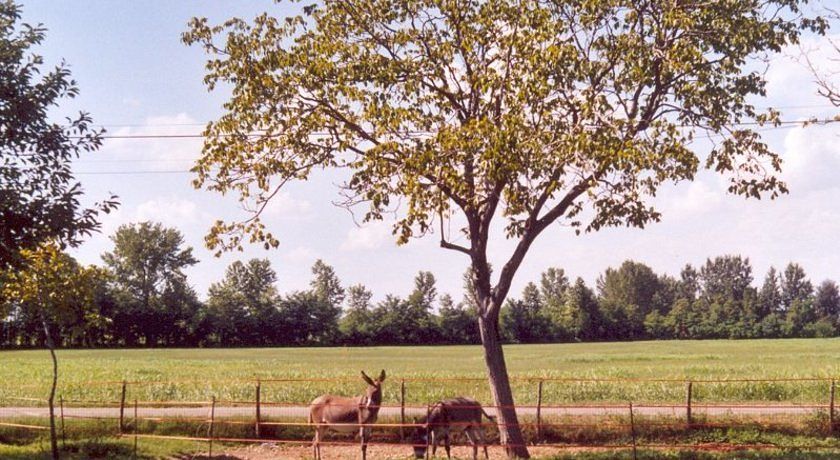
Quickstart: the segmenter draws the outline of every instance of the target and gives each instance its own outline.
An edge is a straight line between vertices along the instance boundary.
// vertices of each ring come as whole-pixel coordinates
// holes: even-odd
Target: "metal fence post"
[[[829,415],[829,434],[833,433],[835,429],[835,398],[836,382],[832,379],[830,387]]]
[[[127,385],[126,381],[122,381],[121,392],[119,415],[119,434],[122,435],[124,431],[124,414],[126,394],[126,389]]]
[[[631,435],[632,439],[633,455],[633,460],[637,460],[637,444],[635,427],[634,416],[633,405],[631,401],[629,404],[630,421]]]
[[[63,396],[60,396],[59,400],[60,404],[60,414],[61,430],[62,444],[62,448],[66,448],[66,439],[65,424],[64,409],[64,405]]]
[[[405,418],[405,380],[401,378],[400,391],[400,440],[404,442],[405,436],[404,432]]]
[[[686,419],[687,427],[690,428],[692,424],[692,403],[693,385],[693,381],[688,381],[686,387]]]
[[[214,395],[212,398],[211,409],[210,420],[208,428],[208,435],[209,451],[208,458],[212,458],[212,449],[213,433],[215,414],[216,399]]]
[[[536,442],[542,442],[543,437],[542,428],[541,409],[543,393],[543,379],[538,382],[537,402],[536,415]]]
[[[258,378],[257,381],[255,392],[256,405],[255,410],[255,433],[257,438],[261,438],[261,427],[260,429],[261,421],[261,382]]]
[[[430,442],[433,435],[434,437],[434,427],[431,422],[430,418],[431,412],[431,406],[427,404],[427,410],[426,425],[427,429],[426,438],[426,449],[425,456],[426,460],[430,459]]]
[[[133,432],[134,436],[133,451],[133,455],[135,459],[137,457],[138,431],[138,402],[136,398],[134,401],[134,419]]]

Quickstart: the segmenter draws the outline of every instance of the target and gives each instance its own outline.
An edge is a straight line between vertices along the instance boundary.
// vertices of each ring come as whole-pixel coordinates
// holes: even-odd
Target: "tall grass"
[[[263,401],[306,403],[321,393],[355,394],[361,392],[365,384],[358,377],[359,369],[371,372],[387,369],[384,402],[391,405],[399,401],[399,381],[406,378],[407,403],[423,404],[454,395],[470,395],[489,403],[490,395],[486,384],[481,349],[476,346],[444,347],[294,348],[240,349],[62,350],[58,352],[60,373],[59,393],[67,400],[119,401],[122,380],[139,383],[128,385],[128,401],[207,401],[213,396],[222,401],[253,401],[255,379],[339,379],[307,382],[262,382]],[[536,403],[536,378],[615,378],[674,379],[662,382],[613,382],[547,381],[544,385],[544,404],[636,402],[678,403],[684,400],[686,380],[697,379],[840,377],[840,339],[795,339],[791,340],[695,341],[529,345],[506,346],[505,351],[518,405]],[[694,384],[694,399],[698,402],[826,402],[828,397],[828,382],[729,382]],[[48,388],[50,368],[47,351],[0,351],[0,405],[29,405],[33,402],[15,398],[43,398]],[[452,382],[452,377],[468,377],[476,380]]]

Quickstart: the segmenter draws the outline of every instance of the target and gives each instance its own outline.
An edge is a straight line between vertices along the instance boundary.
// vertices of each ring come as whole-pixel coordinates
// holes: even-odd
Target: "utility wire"
[[[86,171],[74,172],[74,175],[137,175],[160,174],[182,174],[191,173],[191,170],[142,170],[140,171]]]
[[[766,127],[766,130],[779,129],[790,126],[803,125],[825,125],[840,122],[840,119],[811,119],[807,120],[787,120],[778,122],[778,126],[770,123],[746,122],[732,124],[732,126],[740,127],[751,126],[761,126]],[[99,137],[104,140],[109,139],[198,139],[210,137],[201,133],[185,133],[183,134],[141,134],[103,135]],[[282,134],[271,134],[255,132],[241,134],[237,133],[223,134],[217,136],[224,137],[242,136],[251,137],[278,137]],[[428,131],[405,131],[400,134],[411,136],[421,136],[434,134],[434,132]],[[331,135],[329,132],[314,132],[309,135],[312,137],[325,137]],[[679,125],[676,127],[685,128],[695,127],[692,125]],[[68,136],[69,138],[76,139],[82,138],[82,136]]]
[[[140,128],[163,127],[195,126],[202,127],[207,126],[208,122],[193,122],[189,123],[92,123],[91,126],[103,128]],[[803,110],[808,109],[837,108],[832,104],[815,104],[813,105],[801,105],[779,106],[774,106],[756,107],[756,109],[763,110],[773,109],[776,110]]]
[[[150,170],[128,171],[84,171],[74,172],[78,175],[138,175],[161,174],[188,174],[192,172],[189,168],[182,170]],[[769,131],[794,128],[799,125],[808,126],[822,126],[840,122],[840,119],[831,119],[815,120],[811,119],[803,121],[782,121],[776,126],[764,126],[759,131]],[[208,136],[201,134],[145,134],[141,135],[124,135],[102,136],[103,139],[160,139],[203,138]],[[194,161],[198,158],[183,158],[181,159],[129,159],[80,161],[76,164],[83,164],[117,162],[165,162]],[[412,131],[405,134],[412,135],[430,135],[430,132]],[[757,122],[735,124],[742,126],[758,126]],[[253,137],[266,136],[262,133],[251,133],[247,136]],[[697,139],[712,139],[713,135],[698,136]],[[313,136],[328,135],[327,133],[313,133]]]

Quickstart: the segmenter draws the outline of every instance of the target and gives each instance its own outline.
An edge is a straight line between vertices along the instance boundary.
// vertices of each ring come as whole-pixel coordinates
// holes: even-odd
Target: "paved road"
[[[827,410],[828,406],[809,405],[747,406],[749,405],[736,406],[692,405],[692,413],[696,415],[723,416],[758,416],[807,415],[819,410]],[[582,406],[544,407],[540,410],[543,416],[586,416],[627,415],[629,411],[628,406],[616,405],[614,406]],[[210,405],[195,407],[138,407],[138,416],[142,418],[210,418]],[[119,418],[119,407],[65,407],[64,411],[65,417],[76,418]],[[266,418],[286,418],[307,420],[309,410],[307,406],[280,406],[262,405],[261,415]],[[634,405],[634,415],[643,416],[685,416],[686,410],[684,406],[653,406]],[[47,407],[0,407],[0,419],[27,417],[48,417]],[[238,407],[218,406],[214,409],[216,417],[253,417],[255,413],[254,407]],[[400,413],[399,407],[383,407],[380,412],[381,417],[398,417]],[[424,408],[406,408],[406,417],[421,416],[427,412]],[[536,407],[524,407],[516,410],[520,416],[536,416]],[[127,405],[124,417],[129,418],[133,417],[133,407]],[[495,409],[485,408],[488,413],[493,414]]]

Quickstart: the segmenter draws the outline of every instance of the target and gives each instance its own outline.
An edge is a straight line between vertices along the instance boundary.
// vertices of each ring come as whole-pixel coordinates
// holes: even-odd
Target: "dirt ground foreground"
[[[231,460],[237,459],[246,460],[291,460],[312,459],[312,446],[283,446],[271,444],[263,444],[245,447],[230,447],[219,450]],[[414,459],[410,446],[383,446],[369,446],[366,457],[371,460]],[[351,446],[322,446],[322,458],[332,460],[357,460],[361,457],[359,447]],[[452,446],[452,458],[467,459],[472,459],[472,448],[468,446]],[[536,447],[530,447],[529,450],[534,457],[538,458],[562,452],[556,448]],[[503,448],[496,446],[490,446],[489,451],[491,460],[499,460],[506,459]],[[438,457],[445,454],[445,450],[441,447],[437,452]],[[479,452],[479,459],[484,459],[483,452]],[[563,452],[569,452],[566,448]]]

